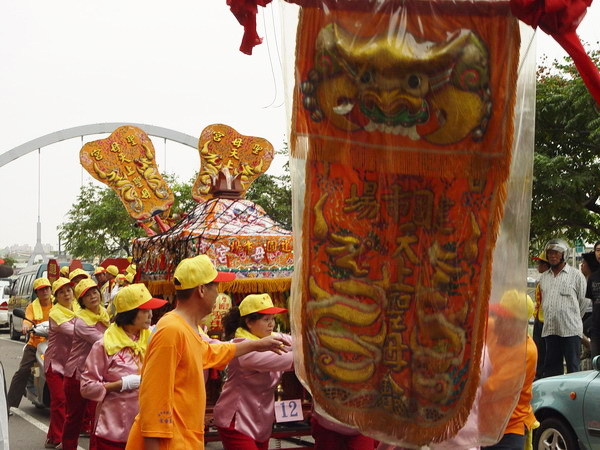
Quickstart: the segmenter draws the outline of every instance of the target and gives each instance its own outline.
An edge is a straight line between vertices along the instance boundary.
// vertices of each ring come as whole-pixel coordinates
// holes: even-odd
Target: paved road
[[[9,420],[9,434],[11,450],[33,450],[43,449],[49,422],[49,410],[36,408],[28,399],[23,398],[18,409],[13,411],[13,415]],[[12,376],[18,367],[21,357],[24,341],[11,341],[6,331],[0,331],[0,359],[4,367],[6,376],[7,390]],[[273,439],[270,443],[269,448],[283,448],[296,447],[288,443]],[[89,450],[89,438],[79,438],[79,450]],[[218,450],[223,448],[221,443],[213,442],[206,444],[206,450]],[[304,440],[311,441],[310,437]]]
[[[19,407],[9,419],[9,429],[10,449],[21,450],[38,449],[43,448],[49,423],[49,410],[36,408],[28,399],[23,398]],[[6,330],[0,333],[0,359],[4,367],[7,386],[7,391],[12,376],[18,367],[21,357],[24,341],[11,341]],[[88,438],[80,438],[80,450],[88,450]]]

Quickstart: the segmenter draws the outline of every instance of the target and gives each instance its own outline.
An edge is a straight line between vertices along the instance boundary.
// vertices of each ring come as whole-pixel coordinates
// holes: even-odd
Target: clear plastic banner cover
[[[501,437],[522,389],[525,373],[528,316],[526,278],[532,175],[535,92],[535,59],[530,32],[522,30],[506,2],[386,1],[300,1],[281,4],[285,39],[290,147],[293,186],[295,267],[291,299],[292,328],[298,347],[295,356],[297,374],[313,396],[316,410],[328,419],[394,446],[446,448],[464,448],[495,443]]]

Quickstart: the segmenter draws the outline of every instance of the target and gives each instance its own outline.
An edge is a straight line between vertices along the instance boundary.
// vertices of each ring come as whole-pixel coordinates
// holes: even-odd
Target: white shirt
[[[584,275],[578,270],[566,264],[556,277],[551,269],[542,274],[539,280],[542,297],[542,306],[544,313],[544,324],[541,337],[556,335],[561,337],[582,336],[583,332],[582,317],[585,313],[586,303],[585,293],[586,289],[586,281]]]

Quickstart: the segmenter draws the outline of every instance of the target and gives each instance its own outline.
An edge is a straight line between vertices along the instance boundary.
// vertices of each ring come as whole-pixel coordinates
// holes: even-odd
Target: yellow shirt
[[[36,324],[49,320],[49,313],[52,307],[52,301],[46,306],[40,305],[42,310],[43,315],[42,320],[35,320],[34,317],[33,306],[33,302],[27,306],[25,313],[25,317],[32,321]],[[27,344],[36,347],[40,343],[46,340],[46,338],[37,336],[31,333]]]

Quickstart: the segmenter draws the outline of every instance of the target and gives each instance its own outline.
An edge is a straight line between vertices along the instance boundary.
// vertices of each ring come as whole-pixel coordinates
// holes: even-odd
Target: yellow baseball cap
[[[96,268],[94,272],[95,275],[101,273],[106,273],[106,269],[104,267],[100,266],[96,267]]]
[[[68,278],[69,274],[69,267],[67,266],[62,266],[60,269],[60,275]]]
[[[548,264],[549,264],[547,259],[546,252],[544,251],[542,251],[539,256],[534,257],[531,259],[544,262]]]
[[[45,277],[41,277],[34,280],[33,285],[33,290],[35,291],[38,289],[46,287],[51,287],[50,281],[46,278]]]
[[[115,277],[119,274],[119,272],[118,268],[114,265],[110,265],[106,268],[106,272],[107,272]]]
[[[167,301],[162,299],[154,298],[143,283],[137,283],[122,288],[118,292],[113,301],[116,313],[124,312],[136,309],[154,309],[159,308],[165,305]]]
[[[88,273],[82,269],[80,268],[78,268],[69,273],[69,279],[72,280],[76,277],[79,276],[84,276],[89,279],[90,278]]]
[[[279,314],[287,311],[287,309],[274,306],[271,297],[267,294],[253,294],[245,297],[239,305],[240,315],[245,316],[254,313],[269,314]]]
[[[89,289],[94,288],[98,288],[97,284],[91,278],[87,278],[80,281],[75,288],[75,297],[79,300]]]
[[[72,285],[69,279],[64,277],[59,277],[52,285],[52,291],[53,295],[56,295],[56,292],[60,289],[66,285],[68,285],[72,287]]]
[[[218,272],[208,256],[204,255],[200,255],[195,257],[187,258],[181,261],[175,270],[173,278],[176,290],[181,290],[190,289],[213,282],[220,282],[231,281],[235,279],[235,273]]]
[[[534,309],[534,303],[530,296],[523,292],[512,288],[504,293],[499,303],[490,306],[490,311],[498,316],[507,317],[511,317],[522,320],[528,320],[533,315]]]

